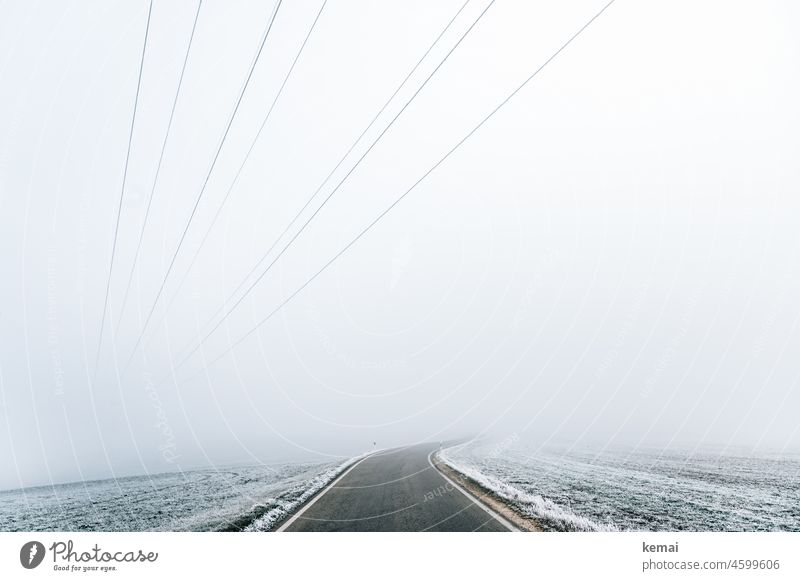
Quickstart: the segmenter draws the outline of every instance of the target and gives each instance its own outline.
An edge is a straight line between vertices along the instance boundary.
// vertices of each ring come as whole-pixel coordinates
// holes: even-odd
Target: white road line
[[[463,494],[471,501],[510,531],[515,532],[519,532],[519,529],[516,527],[506,519],[481,502],[474,496],[455,482],[435,466],[432,460],[432,456],[437,451],[432,451],[428,456],[428,462],[444,479]]]
[[[312,506],[351,471],[364,461],[376,454],[378,452],[368,455],[353,464],[339,476],[320,491],[311,501],[307,503],[287,521],[277,529],[277,532],[283,532],[290,526],[307,510]]]

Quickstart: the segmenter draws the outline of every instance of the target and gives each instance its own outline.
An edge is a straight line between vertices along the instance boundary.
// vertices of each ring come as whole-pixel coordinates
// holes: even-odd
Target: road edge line
[[[292,524],[307,510],[314,504],[332,488],[351,471],[355,468],[362,462],[373,456],[376,453],[372,453],[362,458],[355,462],[350,466],[341,474],[331,482],[324,487],[311,499],[307,502],[296,512],[285,521],[279,528],[275,529],[275,532],[285,532],[288,527]]]
[[[437,453],[440,450],[434,450],[428,454],[428,462],[443,478],[481,509],[491,516],[511,532],[521,532],[519,528],[515,527],[513,524],[480,501],[479,499],[455,482],[441,470],[438,468],[432,460],[433,455]]]

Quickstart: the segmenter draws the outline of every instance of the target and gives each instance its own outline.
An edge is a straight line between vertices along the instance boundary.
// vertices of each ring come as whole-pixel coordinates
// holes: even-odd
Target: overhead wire
[[[610,0],[581,27],[531,74],[502,100],[418,179],[375,218],[307,280],[269,313],[235,341],[226,349],[202,367],[199,371],[182,381],[184,383],[195,378],[224,357],[254,333],[292,300],[355,244],[414,190],[432,173],[440,166],[502,108],[556,58],[612,5],[617,0]],[[171,369],[172,374],[189,359],[185,359]]]
[[[262,122],[256,135],[251,144],[210,224],[207,228],[202,239],[170,300],[167,304],[164,314],[160,318],[155,328],[158,329],[164,322],[172,306],[180,295],[181,291],[209,236],[239,179],[245,166],[269,119],[276,104],[279,99],[317,24],[328,0],[324,0],[311,25],[291,65]]]
[[[194,354],[211,335],[216,331],[266,275],[288,249],[325,206],[349,177],[372,150],[419,94],[488,11],[496,0],[491,0],[427,77],[355,163],[317,208],[273,259],[262,273],[258,276],[226,312],[223,316],[202,338],[198,343],[181,361],[179,365]]]
[[[214,313],[209,318],[202,327],[204,331],[233,299],[268,257],[277,245],[335,174],[394,99],[403,88],[462,12],[471,0],[466,0],[455,13],[400,83],[345,152],[312,194],[275,239],[257,262],[242,279],[235,289]],[[164,323],[170,306],[177,298],[180,287],[179,287],[158,326]],[[188,274],[188,269],[183,279],[185,281]]]
[[[282,0],[278,0],[273,11],[259,45],[258,49],[249,69],[246,79],[240,91],[234,108],[229,118],[203,183],[181,235],[177,246],[173,254],[168,267],[161,281],[160,285],[141,330],[138,336],[125,367],[126,370],[136,353],[154,312],[187,234],[214,169],[226,139],[243,99],[245,93],[267,40],[282,2]]]
[[[134,103],[129,132],[121,187],[114,231],[109,268],[107,279],[96,354],[93,375],[96,380],[99,364],[106,318],[108,309],[110,288],[113,272],[123,204],[133,140],[133,136],[139,100],[143,70],[152,14],[153,0],[150,0],[149,5],[141,53]]]
[[[196,11],[176,90],[171,109],[166,131],[162,143],[155,173],[138,240],[126,286],[122,303],[118,314],[117,327],[115,335],[118,335],[123,318],[133,280],[134,273],[136,269],[147,224],[163,161],[173,122],[177,104],[183,83],[185,73],[195,34],[197,24],[203,0],[199,0]]]

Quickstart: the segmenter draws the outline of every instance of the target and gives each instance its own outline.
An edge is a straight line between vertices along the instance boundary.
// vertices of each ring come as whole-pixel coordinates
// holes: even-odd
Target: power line
[[[132,142],[141,85],[143,68],[147,44],[153,4],[153,0],[150,0],[142,48],[133,110],[130,127],[122,181],[114,231],[110,261],[101,319],[98,343],[95,361],[94,373],[95,379],[98,370],[104,330],[108,307],[108,302],[113,269],[125,188],[127,179]]]
[[[154,312],[185,238],[206,188],[212,173],[239,107],[270,32],[281,4],[283,0],[278,0],[262,38],[259,47],[250,67],[248,74],[240,92],[233,110],[204,180],[202,187],[196,199],[188,220],[184,228],[167,270],[162,280],[158,291],[126,365],[126,370],[136,352]]]
[[[199,349],[206,340],[214,333],[272,268],[272,267],[288,249],[333,196],[380,140],[407,108],[448,59],[451,55],[482,18],[493,4],[495,0],[491,0],[429,75],[378,136],[317,208],[264,270],[247,289],[244,293],[200,341],[197,346],[188,353],[179,364],[181,364]]]
[[[297,53],[280,87],[269,108],[267,113],[240,166],[224,197],[204,235],[199,246],[195,252],[189,265],[181,279],[175,292],[167,305],[164,315],[160,319],[156,329],[160,327],[166,319],[168,313],[178,297],[197,259],[232,192],[238,181],[243,169],[246,164],[270,117],[272,112],[288,81],[327,3],[328,0],[324,0]]]
[[[419,179],[384,210],[368,225],[363,229],[345,246],[281,303],[237,340],[228,348],[208,363],[198,372],[183,381],[189,381],[207,369],[233,350],[262,326],[346,252],[421,183],[443,163],[519,92],[578,37],[616,1],[610,0],[542,64],[493,109],[419,178]],[[185,362],[186,358],[173,368],[173,372]]]
[[[143,222],[140,231],[137,245],[133,261],[131,267],[121,308],[118,317],[116,334],[118,334],[129,295],[135,270],[137,265],[154,195],[158,181],[166,148],[171,130],[175,112],[183,81],[195,33],[199,15],[203,0],[199,0],[180,75],[171,110],[165,135],[162,145],[152,186],[147,205]]]
[[[337,163],[283,230],[275,239],[267,250],[218,309],[211,316],[203,326],[204,330],[230,302],[245,285],[250,277],[256,272],[280,241],[317,196],[375,123],[416,71],[471,0],[466,0],[452,17],[394,91],[384,103]],[[177,298],[180,286],[170,304]],[[159,325],[166,320],[166,312]],[[186,279],[187,272],[183,280]]]

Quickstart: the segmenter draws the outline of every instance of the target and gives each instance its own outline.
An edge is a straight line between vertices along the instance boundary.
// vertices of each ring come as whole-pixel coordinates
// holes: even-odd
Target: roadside
[[[492,491],[484,487],[471,478],[454,469],[439,458],[439,453],[437,452],[431,455],[432,462],[437,470],[460,486],[479,501],[510,522],[521,531],[530,532],[542,532],[545,530],[533,519],[523,515],[514,510],[505,500]]]
[[[353,467],[371,454],[365,454],[347,460],[337,465],[333,465],[310,479],[303,481],[276,497],[267,499],[263,504],[257,504],[248,512],[230,520],[222,526],[218,528],[218,532],[266,531],[273,531],[277,530],[305,507],[311,504]]]

